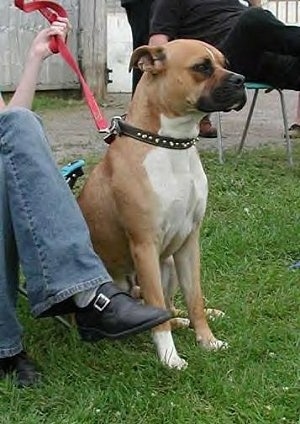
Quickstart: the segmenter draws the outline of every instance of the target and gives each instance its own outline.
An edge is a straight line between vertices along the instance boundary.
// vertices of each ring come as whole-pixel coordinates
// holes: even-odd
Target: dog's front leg
[[[195,230],[190,235],[182,247],[174,255],[174,259],[180,287],[181,286],[185,299],[188,310],[190,320],[196,334],[196,340],[207,349],[218,349],[225,346],[225,343],[215,338],[207,322],[206,315],[200,281],[200,252],[198,240],[199,231]]]
[[[130,248],[143,298],[147,304],[165,309],[166,309],[161,281],[159,261],[157,250],[153,242],[143,243],[135,243],[131,241]],[[172,368],[180,369],[184,368],[188,365],[185,360],[179,357],[172,336],[170,323],[167,322],[158,326],[152,330],[153,338],[161,362]]]

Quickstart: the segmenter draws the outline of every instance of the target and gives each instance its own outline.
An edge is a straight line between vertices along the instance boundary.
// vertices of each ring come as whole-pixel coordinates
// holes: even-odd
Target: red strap
[[[49,47],[53,53],[60,53],[64,59],[77,75],[80,81],[85,97],[87,103],[90,109],[95,122],[96,126],[99,131],[107,131],[109,126],[107,121],[103,115],[91,91],[82,74],[78,65],[68,47],[61,37],[55,36],[50,41]],[[38,10],[50,23],[54,22],[58,16],[63,17],[68,17],[67,13],[63,7],[53,1],[43,0],[33,0],[29,3],[25,4],[25,0],[15,0],[15,6],[27,13],[33,12]]]

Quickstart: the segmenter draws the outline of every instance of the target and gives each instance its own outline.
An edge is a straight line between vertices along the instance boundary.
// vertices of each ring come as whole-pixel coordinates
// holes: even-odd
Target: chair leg
[[[255,89],[255,90],[252,101],[247,118],[245,126],[243,132],[242,136],[237,152],[240,155],[243,148],[248,131],[249,127],[252,117],[258,94],[259,90],[260,89]]]
[[[224,164],[223,145],[222,131],[221,124],[221,116],[220,112],[217,112],[217,134],[218,152],[219,162],[220,164]]]
[[[277,89],[278,92],[280,97],[282,113],[284,128],[285,139],[287,154],[287,159],[290,166],[293,166],[292,147],[291,144],[290,136],[289,138],[288,123],[287,114],[285,101],[283,92],[281,89]]]

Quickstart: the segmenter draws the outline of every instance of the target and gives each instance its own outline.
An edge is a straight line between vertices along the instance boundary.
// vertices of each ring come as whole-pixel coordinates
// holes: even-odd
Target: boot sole
[[[95,342],[100,340],[104,338],[115,340],[116,339],[121,339],[133,335],[146,331],[169,320],[172,316],[169,314],[163,317],[160,317],[149,322],[149,321],[143,324],[121,332],[112,334],[113,333],[106,333],[105,331],[95,328],[78,326],[77,328],[80,336],[83,341],[90,342]]]

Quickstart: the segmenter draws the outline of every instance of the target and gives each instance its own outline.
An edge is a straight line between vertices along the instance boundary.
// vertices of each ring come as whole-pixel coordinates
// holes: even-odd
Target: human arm
[[[248,0],[250,5],[253,7],[261,7],[262,5],[262,4],[261,0]]]
[[[1,92],[0,95],[0,112],[2,108],[3,109],[5,107],[5,103],[1,95]]]
[[[153,34],[149,39],[149,45],[159,45],[167,43],[169,40],[168,36],[163,34]]]
[[[18,106],[27,108],[31,108],[40,69],[42,64],[45,59],[53,54],[49,47],[50,36],[59,36],[65,38],[70,27],[69,21],[65,18],[58,18],[50,27],[39,32],[35,38],[29,50],[25,64],[24,70],[19,84],[13,96],[7,105],[8,108]],[[1,97],[0,102],[0,109],[5,107],[5,103]]]
[[[153,45],[162,44],[167,42],[173,39],[177,38],[180,26],[184,3],[182,0],[154,0],[151,8],[149,28],[150,39],[149,40],[149,44]]]

